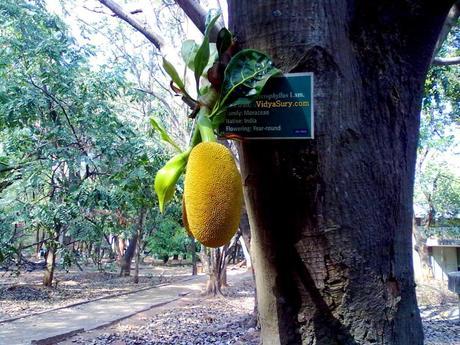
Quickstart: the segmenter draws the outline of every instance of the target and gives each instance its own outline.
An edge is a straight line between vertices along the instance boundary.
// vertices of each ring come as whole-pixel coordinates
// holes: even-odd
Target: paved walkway
[[[64,335],[71,335],[86,330],[91,330],[108,325],[118,320],[125,318],[142,311],[177,300],[181,297],[193,292],[201,291],[207,275],[200,275],[183,282],[166,285],[112,298],[94,301],[89,303],[23,318],[10,322],[0,324],[0,345],[52,344]]]

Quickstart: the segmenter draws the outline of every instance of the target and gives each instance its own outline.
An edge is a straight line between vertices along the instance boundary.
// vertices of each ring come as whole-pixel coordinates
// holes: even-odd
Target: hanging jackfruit
[[[193,148],[188,161],[184,185],[184,209],[186,213],[184,216],[188,223],[189,230],[198,241],[208,247],[218,247],[228,243],[237,230],[239,224],[243,198],[241,178],[230,150],[217,142],[202,142]]]

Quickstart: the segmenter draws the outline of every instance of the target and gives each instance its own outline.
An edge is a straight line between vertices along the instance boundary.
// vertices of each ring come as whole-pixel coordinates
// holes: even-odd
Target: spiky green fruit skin
[[[193,148],[188,161],[184,185],[184,199],[188,229],[199,242],[208,247],[219,247],[229,242],[238,229],[243,201],[243,194],[241,178],[230,150],[217,142],[203,142]]]

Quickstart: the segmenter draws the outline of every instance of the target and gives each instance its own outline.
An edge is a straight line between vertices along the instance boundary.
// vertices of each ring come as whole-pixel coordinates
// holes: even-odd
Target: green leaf
[[[204,70],[208,63],[210,54],[209,43],[209,37],[205,35],[204,39],[195,56],[194,63],[194,70],[195,78],[197,89],[198,91],[199,84],[199,80]]]
[[[222,86],[220,107],[227,107],[249,103],[260,94],[268,79],[276,75],[281,73],[278,69],[274,67],[270,58],[265,54],[252,49],[246,49],[236,54],[231,60],[225,70],[224,75],[224,81]]]
[[[198,44],[193,40],[187,40],[182,43],[181,51],[181,55],[183,60],[187,67],[191,69],[192,70],[194,70],[194,60],[197,52],[199,48]]]
[[[167,73],[171,78],[174,83],[183,91],[185,91],[185,87],[184,83],[180,77],[177,71],[173,65],[163,57],[163,67]]]
[[[181,55],[183,60],[186,65],[190,70],[195,71],[194,61],[198,50],[201,47],[193,40],[187,40],[183,42],[181,49]],[[203,70],[202,76],[206,76],[205,74],[210,67],[211,67],[218,56],[217,48],[215,43],[209,43],[209,56],[207,64]]]
[[[153,129],[159,132],[162,139],[163,140],[168,143],[172,145],[178,152],[181,152],[181,150],[179,146],[177,144],[169,135],[166,131],[159,123],[155,118],[151,117],[150,120],[151,125]]]
[[[213,128],[219,128],[219,126],[223,123],[224,123],[226,115],[226,111],[225,110],[221,110],[217,112],[211,117],[211,120]]]
[[[215,24],[220,15],[220,13],[212,18],[206,28],[206,29],[203,41],[198,50],[195,56],[194,61],[194,70],[197,92],[199,92],[199,80],[205,69],[208,64],[210,56],[210,50],[209,37],[211,30]]]
[[[205,36],[208,36],[209,38],[210,33],[221,14],[220,12],[212,16],[211,12],[210,14],[209,12],[208,15],[206,22]]]
[[[189,150],[171,158],[156,174],[154,184],[154,188],[159,200],[160,212],[163,212],[166,204],[173,198],[175,190],[175,186],[179,178],[184,171],[187,163],[190,152]]]
[[[215,141],[216,137],[214,133],[212,123],[210,119],[207,115],[207,111],[203,107],[199,112],[197,118],[197,125],[200,132],[201,138],[203,142],[210,141]]]
[[[228,29],[224,28],[222,28],[219,32],[217,37],[216,44],[217,50],[220,58],[223,54],[224,54],[231,45],[232,43],[232,35]]]

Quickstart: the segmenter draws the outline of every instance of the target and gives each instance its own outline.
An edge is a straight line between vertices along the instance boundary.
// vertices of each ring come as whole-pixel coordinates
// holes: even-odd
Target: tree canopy
[[[61,19],[47,11],[42,3],[8,0],[0,3],[0,103],[0,238],[3,251],[28,238],[35,231],[45,231],[50,244],[62,233],[76,240],[102,241],[104,234],[124,234],[128,238],[140,209],[144,207],[148,210],[147,219],[157,220],[157,202],[152,190],[154,174],[165,160],[168,152],[157,141],[145,125],[148,121],[147,114],[143,114],[143,128],[131,119],[138,117],[137,108],[142,100],[133,83],[128,81],[125,65],[116,63],[97,66],[88,61],[95,53],[93,47],[78,45]],[[150,229],[154,229],[152,222],[146,222]]]

